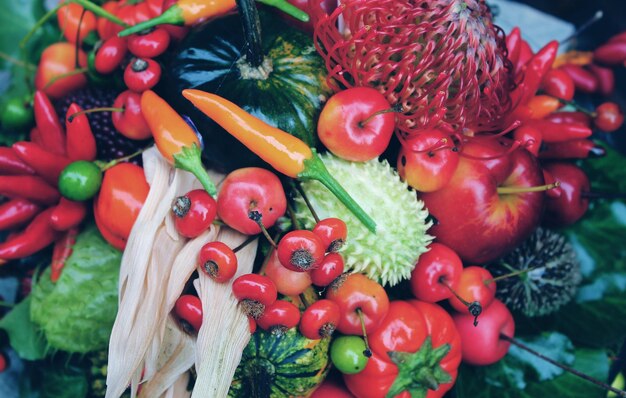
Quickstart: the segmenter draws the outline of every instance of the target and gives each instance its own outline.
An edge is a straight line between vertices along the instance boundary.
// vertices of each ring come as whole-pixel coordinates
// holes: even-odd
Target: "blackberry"
[[[494,277],[520,271],[526,271],[514,276],[507,277],[497,282],[496,296],[513,310],[520,311],[527,316],[532,317],[550,314],[569,302],[574,295],[581,280],[580,266],[573,248],[564,236],[548,229],[538,228],[525,242],[513,251],[488,267]]]
[[[129,139],[117,131],[113,125],[111,117],[111,112],[95,112],[88,115],[90,125],[96,140],[97,148],[97,159],[107,161],[125,156],[147,146],[150,140],[144,140],[140,141]],[[75,103],[85,110],[100,107],[111,107],[115,99],[120,91],[108,88],[92,87],[87,87],[68,94],[57,103],[57,112],[61,119],[63,125],[67,110],[72,103]],[[141,162],[141,157],[137,156],[132,160],[136,163]]]

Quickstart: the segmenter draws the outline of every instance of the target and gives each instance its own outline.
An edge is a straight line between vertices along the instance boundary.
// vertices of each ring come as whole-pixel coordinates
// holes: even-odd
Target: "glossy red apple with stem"
[[[244,234],[251,235],[263,232],[258,222],[250,218],[250,213],[256,211],[261,216],[263,225],[267,228],[273,226],[277,219],[285,214],[287,204],[285,192],[279,178],[272,172],[262,168],[254,167],[236,169],[226,176],[222,184],[217,200],[217,212],[220,219],[229,226]]]
[[[416,190],[423,192],[432,192],[440,189],[448,183],[454,174],[459,161],[458,149],[450,137],[440,130],[432,129],[422,131],[406,140],[401,140],[402,145],[397,159],[397,169],[400,177]]]
[[[317,130],[320,141],[334,154],[341,158],[352,161],[367,161],[376,158],[382,154],[389,144],[395,128],[395,111],[383,95],[375,89],[367,87],[354,87],[336,93],[328,100],[321,112],[318,122]]]
[[[449,183],[441,189],[434,192],[419,194],[436,223],[431,230],[438,241],[450,247],[465,261],[471,263],[484,263],[495,259],[522,243],[533,231],[539,225],[544,202],[545,191],[554,185],[545,186],[542,170],[536,158],[523,148],[517,148],[508,140],[492,138],[487,139],[474,139],[463,146],[462,155],[455,173]]]
[[[463,270],[463,266],[461,260],[453,250],[446,246],[440,243],[435,242],[430,244],[428,251],[420,256],[418,261],[414,269],[411,274],[410,283],[412,293],[418,300],[430,302],[435,302],[453,297],[453,290],[457,290]]]

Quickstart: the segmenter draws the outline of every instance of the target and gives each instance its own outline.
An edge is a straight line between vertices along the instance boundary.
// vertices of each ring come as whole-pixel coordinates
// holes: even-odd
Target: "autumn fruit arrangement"
[[[4,146],[0,147],[0,280],[15,284],[0,308],[0,377],[15,371],[14,396],[79,397],[406,397],[557,396],[567,390],[574,397],[624,396],[624,256],[619,243],[624,235],[624,159],[606,139],[622,133],[624,116],[614,94],[626,57],[626,36],[620,32],[591,50],[565,48],[553,40],[534,52],[519,27],[503,33],[485,1],[430,0],[417,3],[404,0],[291,1],[249,0],[67,0],[38,13],[3,58],[11,75],[20,76],[0,111]]]

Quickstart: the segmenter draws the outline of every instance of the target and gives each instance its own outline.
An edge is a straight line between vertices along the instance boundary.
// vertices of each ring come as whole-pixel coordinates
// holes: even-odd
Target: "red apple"
[[[474,327],[474,316],[467,314],[456,314],[452,316],[457,329],[461,337],[462,356],[462,360],[467,363],[475,365],[488,365],[497,362],[506,355],[511,343],[500,338],[501,333],[511,338],[514,336],[515,326],[514,320],[512,315],[506,306],[500,301],[496,299],[489,307],[484,310],[480,317],[480,321],[478,325]]]
[[[449,136],[439,130],[432,129],[423,131],[403,142],[398,156],[397,167],[399,175],[411,186],[415,189],[422,192],[432,192],[442,188],[450,181],[458,165],[459,157],[457,149]]]
[[[376,158],[382,154],[389,144],[395,128],[395,114],[390,112],[376,114],[379,112],[391,110],[391,106],[384,96],[375,89],[366,87],[356,87],[341,91],[331,97],[322,110],[318,122],[317,130],[320,141],[334,154],[341,158],[352,161],[366,161]]]
[[[268,228],[274,225],[277,219],[286,213],[286,195],[279,179],[274,173],[262,168],[250,167],[235,170],[224,179],[217,200],[217,212],[220,219],[229,226],[241,233],[251,235],[261,233],[261,227],[248,217],[251,211],[258,211],[261,215],[263,225]]]
[[[419,194],[436,222],[429,232],[436,236],[437,240],[453,249],[464,261],[474,263],[483,263],[496,259],[522,243],[534,230],[539,225],[544,200],[545,192],[503,193],[502,190],[517,187],[536,187],[544,184],[542,169],[534,156],[521,147],[508,153],[506,148],[495,150],[506,141],[491,139],[465,145],[466,156],[462,156],[456,171],[450,182],[437,192]]]
[[[565,226],[573,224],[581,218],[587,210],[589,205],[589,198],[585,197],[584,193],[590,191],[590,183],[585,173],[573,163],[559,162],[545,164],[544,169],[553,176],[554,179],[560,183],[559,187],[561,194],[557,197],[550,197],[546,202],[546,210],[544,219],[545,223],[554,226]]]

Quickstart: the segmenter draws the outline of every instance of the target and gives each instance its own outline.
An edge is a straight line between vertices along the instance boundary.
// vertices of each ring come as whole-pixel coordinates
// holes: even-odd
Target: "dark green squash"
[[[280,336],[259,329],[254,333],[245,349],[240,363],[236,371],[229,393],[229,397],[238,398],[271,398],[306,397],[324,380],[329,369],[329,359],[328,355],[329,339],[310,340],[302,336],[295,327]]]
[[[322,58],[317,54],[311,38],[302,32],[286,25],[279,17],[260,10],[261,39],[257,47],[245,44],[254,42],[249,33],[244,34],[239,14],[233,15],[214,21],[191,33],[165,69],[167,73],[163,81],[161,94],[181,113],[191,118],[205,139],[205,162],[224,172],[240,167],[262,164],[260,159],[204,115],[197,111],[180,94],[183,89],[194,88],[218,94],[232,101],[250,113],[279,128],[299,137],[313,147],[316,143],[316,123],[323,103],[331,93],[326,83],[326,71]],[[256,12],[253,12],[252,27],[256,27],[255,20]],[[260,62],[260,66],[251,66]]]

